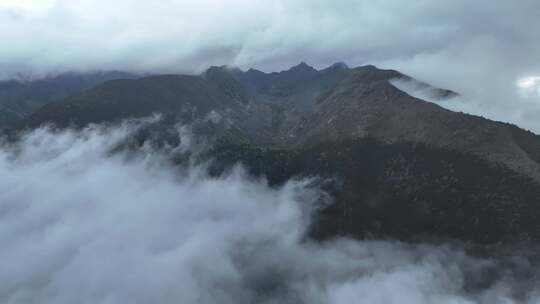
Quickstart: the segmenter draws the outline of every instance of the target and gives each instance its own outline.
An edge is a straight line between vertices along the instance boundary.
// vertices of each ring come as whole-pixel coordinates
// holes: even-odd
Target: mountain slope
[[[540,188],[537,182],[502,166],[495,166],[477,157],[454,151],[405,142],[397,143],[385,143],[369,138],[322,143],[293,150],[255,148],[247,145],[219,146],[213,153],[219,164],[233,165],[238,162],[245,163],[251,174],[265,176],[272,185],[279,185],[294,176],[318,176],[322,178],[317,184],[335,197],[335,202],[319,211],[311,231],[312,235],[318,238],[346,235],[358,237],[392,237],[407,240],[419,240],[423,238],[440,237],[485,243],[512,242],[531,240],[540,240],[540,228],[537,222],[540,212],[539,202]],[[226,170],[226,166],[216,168],[217,173]]]
[[[466,153],[472,153],[484,159],[502,164],[518,172],[523,173],[540,181],[540,167],[538,161],[540,154],[539,143],[540,137],[511,125],[491,121],[480,117],[452,112],[437,105],[414,98],[396,88],[385,79],[381,80],[368,76],[366,81],[365,71],[358,71],[335,87],[325,98],[320,100],[319,110],[313,115],[305,117],[301,125],[302,129],[295,132],[301,143],[317,143],[323,141],[352,138],[372,137],[388,143],[401,142],[416,142],[439,148],[449,149]]]
[[[121,72],[111,71],[109,72],[81,73],[68,73],[33,81],[12,80],[0,82],[0,127],[8,127],[13,125],[18,121],[24,118],[37,109],[47,103],[60,100],[71,95],[77,94],[98,84],[115,79],[129,79],[137,77],[131,74]]]
[[[118,80],[107,82],[83,93],[65,99],[61,102],[50,103],[31,115],[20,124],[19,128],[35,127],[47,122],[51,122],[61,127],[72,126],[83,126],[89,123],[95,123],[115,121],[126,118],[143,117],[158,113],[164,114],[167,121],[173,124],[178,121],[188,124],[198,120],[208,119],[212,116],[227,119],[219,119],[223,127],[212,129],[222,135],[227,134],[238,140],[246,140],[251,137],[261,140],[269,138],[268,130],[271,123],[271,108],[264,106],[255,106],[251,103],[247,104],[225,88],[228,84],[221,79],[209,79],[205,77],[181,75],[163,75],[131,80]]]

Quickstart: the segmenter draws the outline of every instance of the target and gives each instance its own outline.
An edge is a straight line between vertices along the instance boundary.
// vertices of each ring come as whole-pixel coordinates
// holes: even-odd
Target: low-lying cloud
[[[537,265],[528,257],[512,256],[503,260],[470,257],[458,246],[444,245],[410,244],[386,241],[358,241],[340,238],[320,243],[305,239],[311,213],[325,196],[306,180],[291,181],[278,188],[271,188],[264,181],[248,176],[239,166],[220,177],[209,177],[204,165],[174,166],[168,160],[168,152],[156,151],[148,144],[134,153],[117,149],[142,124],[131,122],[115,126],[94,126],[81,130],[54,131],[45,127],[28,133],[17,142],[1,144],[0,154],[0,302],[6,303],[322,303],[534,303],[540,300]],[[189,138],[185,127],[179,136]],[[184,141],[182,152],[190,147]],[[174,146],[167,151],[177,152]]]

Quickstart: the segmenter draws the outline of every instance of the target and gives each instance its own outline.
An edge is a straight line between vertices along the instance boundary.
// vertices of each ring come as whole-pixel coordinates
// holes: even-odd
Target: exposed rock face
[[[19,127],[32,127],[51,121],[61,126],[111,121],[129,117],[140,117],[159,112],[166,116],[164,124],[197,122],[201,133],[219,138],[214,154],[224,165],[242,161],[256,174],[266,175],[272,183],[278,184],[294,176],[313,175],[331,178],[335,181],[327,189],[336,196],[337,203],[322,211],[313,231],[314,235],[325,236],[344,234],[363,236],[372,233],[408,238],[423,235],[445,236],[484,242],[491,242],[525,239],[540,239],[540,226],[535,223],[540,214],[540,137],[511,125],[446,110],[435,104],[412,97],[391,84],[394,79],[408,80],[412,78],[393,70],[382,70],[372,66],[352,68],[340,63],[319,71],[303,63],[278,73],[265,73],[251,69],[245,72],[227,67],[212,67],[200,76],[163,75],[133,80],[112,81],[59,102],[47,105],[23,121]],[[447,90],[430,88],[437,96],[446,97],[457,94]]]

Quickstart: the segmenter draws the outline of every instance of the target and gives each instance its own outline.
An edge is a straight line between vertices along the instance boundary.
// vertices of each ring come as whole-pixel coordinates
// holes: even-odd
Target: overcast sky
[[[18,73],[25,75],[41,75],[71,70],[115,69],[150,72],[200,72],[209,65],[228,64],[243,68],[254,67],[268,71],[284,69],[303,60],[319,68],[341,60],[352,66],[370,63],[383,67],[397,69],[424,81],[462,93],[468,99],[454,102],[447,107],[515,123],[540,134],[540,77],[540,56],[540,0],[507,1],[503,0],[438,0],[383,0],[379,1],[347,0],[227,0],[168,0],[154,1],[132,0],[0,0],[0,77],[5,78]]]

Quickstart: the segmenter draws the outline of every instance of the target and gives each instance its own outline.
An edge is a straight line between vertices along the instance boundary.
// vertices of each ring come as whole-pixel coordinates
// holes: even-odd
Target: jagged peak
[[[233,66],[226,65],[222,65],[220,66],[211,66],[201,74],[203,75],[207,75],[210,73],[218,73],[216,72],[224,73],[222,72],[229,73],[242,73],[242,70],[237,67]]]
[[[246,73],[253,74],[268,74],[260,70],[253,68],[249,68],[246,72]]]
[[[315,68],[307,64],[307,63],[303,61],[298,64],[290,68],[288,71],[317,71]]]
[[[370,64],[368,65],[360,66],[353,69],[352,70],[356,76],[361,77],[365,81],[384,80],[388,80],[392,79],[397,78],[409,79],[410,77],[401,73],[398,71],[390,69],[382,69]]]
[[[368,65],[365,65],[354,68],[354,70],[363,71],[373,72],[377,72],[389,74],[394,74],[400,77],[410,77],[396,70],[392,69],[388,69],[380,68],[376,66],[371,64],[366,64]]]
[[[383,70],[385,69],[381,69],[376,66],[372,64],[368,64],[360,66],[359,66],[354,69],[365,70],[376,70],[378,71]]]

